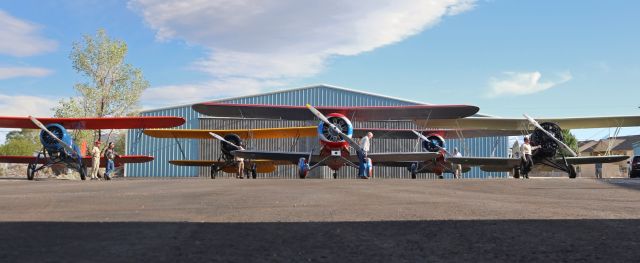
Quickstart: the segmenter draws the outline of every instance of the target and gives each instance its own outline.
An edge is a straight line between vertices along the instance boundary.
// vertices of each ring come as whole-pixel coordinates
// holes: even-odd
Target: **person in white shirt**
[[[530,142],[528,137],[524,137],[524,143],[521,147],[521,152],[523,160],[522,159],[522,164],[523,170],[522,170],[524,178],[529,179],[528,174],[531,170],[533,163],[531,156],[532,156],[532,150],[534,150],[540,148],[541,146],[532,146],[531,147]]]
[[[237,169],[238,167],[236,178],[242,179],[243,177],[244,179],[244,158],[238,157],[239,156],[234,156],[234,160],[237,164]],[[245,148],[241,145],[239,145],[237,150],[245,150]]]
[[[101,142],[99,140],[94,142],[94,146],[91,151],[92,161],[92,167],[91,180],[95,180],[99,179],[98,176],[98,172],[100,167],[100,163],[101,151],[100,146]]]
[[[366,136],[362,137],[359,142],[359,145],[362,150],[363,151],[357,151],[358,156],[360,161],[361,160],[365,160],[367,157],[368,152],[370,149],[371,138],[373,138],[373,134],[372,132],[368,132]],[[364,164],[362,162],[360,165],[359,173],[360,172],[359,176],[364,179],[368,179],[368,175],[365,174],[364,168]]]
[[[453,168],[454,172],[454,178],[461,178],[462,172],[462,168],[461,164],[458,164],[452,163]],[[452,154],[453,157],[462,157],[462,155],[459,151],[457,147],[455,147]]]

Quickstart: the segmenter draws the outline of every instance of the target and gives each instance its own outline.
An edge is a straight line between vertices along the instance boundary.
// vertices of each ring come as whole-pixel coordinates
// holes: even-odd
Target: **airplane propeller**
[[[47,133],[58,142],[68,151],[76,155],[78,155],[78,153],[74,150],[72,146],[63,141],[50,131],[46,128],[47,127],[35,118],[29,115],[29,119],[39,128]]]
[[[329,125],[330,129],[331,129],[342,138],[348,142],[356,151],[361,152],[364,150],[359,146],[357,142],[350,137],[345,134],[325,117],[322,113],[309,104],[306,104],[307,108],[318,118],[326,124]]]
[[[237,145],[225,139],[221,136],[215,133],[211,132],[208,133],[213,136],[215,138],[226,143],[230,144],[232,146],[237,147],[235,148],[240,149],[240,146]]]
[[[546,130],[535,120],[529,116],[525,114],[522,115],[532,124],[532,125],[540,130],[568,152],[570,153],[572,157],[576,157],[577,155],[570,147],[563,142],[557,139],[554,135],[550,133]]]
[[[423,140],[428,142],[430,140],[427,137],[420,133],[414,130],[411,131]],[[444,148],[436,144],[433,144],[441,150],[445,152],[448,156],[451,156],[451,154]]]

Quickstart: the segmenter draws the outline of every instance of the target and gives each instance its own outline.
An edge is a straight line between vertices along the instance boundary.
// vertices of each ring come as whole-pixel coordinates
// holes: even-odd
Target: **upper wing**
[[[0,163],[22,163],[26,164],[33,163],[37,161],[38,164],[45,164],[50,160],[41,158],[39,159],[34,156],[0,156]],[[143,163],[152,161],[155,158],[151,156],[135,155],[121,155],[120,157],[115,159],[115,166],[121,166],[126,163]],[[92,167],[92,159],[89,155],[82,158],[83,163],[88,167]],[[100,167],[106,167],[106,159],[101,157]]]
[[[402,120],[425,119],[443,119],[462,118],[470,116],[478,112],[479,108],[474,106],[464,105],[410,105],[406,106],[368,106],[346,107],[316,107],[322,114],[339,113],[353,120],[363,121],[378,120]],[[257,104],[230,104],[222,103],[208,102],[206,103],[193,104],[192,108],[199,113],[210,116],[221,117],[258,118],[296,120],[312,120],[316,119],[306,106],[265,105]]]
[[[68,129],[137,129],[160,128],[167,128],[179,126],[185,123],[185,119],[181,117],[159,116],[141,116],[137,117],[114,117],[92,118],[36,118],[45,125],[55,123],[59,124]],[[0,127],[7,128],[18,128],[39,129],[28,117],[0,117]]]
[[[312,137],[317,136],[317,126],[307,126],[305,127],[273,128],[253,129],[241,129],[219,130],[189,129],[154,129],[144,130],[143,132],[147,135],[158,138],[182,138],[205,139],[211,139],[212,137],[208,132],[212,132],[222,136],[229,134],[235,134],[239,136],[243,139],[251,138],[256,139],[294,138],[299,137]]]
[[[416,124],[422,127],[429,128],[456,129],[483,129],[506,130],[533,130],[534,128],[525,118],[501,118],[479,117],[471,117],[469,118],[450,120],[440,120],[436,119],[430,120],[416,120]],[[546,122],[550,122],[557,123],[561,128],[566,129],[598,128],[613,127],[621,127],[640,126],[640,116],[605,116],[603,117],[588,117],[566,118],[535,118],[539,123]]]
[[[570,157],[566,157],[567,163],[572,164],[586,164],[605,163],[609,163],[622,161],[626,160],[630,158],[629,156],[621,155],[611,155],[607,156],[586,156]],[[562,159],[557,157],[556,161],[561,161]]]

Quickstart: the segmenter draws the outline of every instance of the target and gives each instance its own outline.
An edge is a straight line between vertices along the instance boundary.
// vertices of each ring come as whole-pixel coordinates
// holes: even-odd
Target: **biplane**
[[[61,165],[79,172],[81,179],[86,180],[87,168],[91,166],[91,157],[82,155],[80,150],[67,130],[88,129],[96,130],[105,129],[142,129],[175,127],[184,124],[185,120],[180,117],[114,117],[92,118],[36,118],[30,117],[0,117],[0,127],[7,128],[40,129],[39,138],[43,149],[34,156],[0,156],[0,163],[27,163],[27,180],[33,180],[39,170],[56,165]],[[116,166],[120,166],[126,163],[140,163],[152,161],[153,156],[137,155],[122,155],[114,161]],[[105,161],[101,159],[101,167],[105,166]]]
[[[562,129],[598,128],[615,127],[625,127],[640,126],[640,116],[617,116],[595,117],[563,118],[544,118],[536,120],[524,114],[524,118],[496,118],[474,117],[449,121],[437,120],[431,120],[427,122],[420,120],[415,121],[419,126],[432,128],[453,127],[460,129],[491,129],[521,131],[523,136],[528,134],[532,146],[540,146],[532,152],[533,164],[563,171],[567,173],[570,179],[577,176],[575,165],[586,164],[619,162],[628,159],[630,156],[622,155],[594,156],[578,156],[563,140]],[[484,171],[498,171],[513,172],[514,177],[518,178],[524,171],[519,158],[515,157],[506,158],[502,157],[469,157],[455,158],[447,158],[451,162],[469,166],[479,166]]]
[[[422,105],[400,106],[344,107],[328,107],[261,105],[204,103],[194,105],[193,109],[203,114],[218,117],[257,118],[295,120],[321,120],[317,126],[255,129],[211,130],[196,130],[156,129],[143,131],[149,136],[161,138],[180,138],[209,139],[213,136],[221,141],[219,160],[171,160],[172,165],[211,166],[211,177],[215,178],[216,173],[220,171],[233,172],[238,168],[234,156],[243,157],[250,164],[245,166],[255,179],[256,173],[273,172],[277,165],[297,165],[300,178],[305,178],[310,170],[323,166],[328,166],[334,171],[333,176],[337,178],[337,171],[344,166],[356,167],[361,174],[370,176],[373,172],[373,165],[386,166],[405,167],[411,172],[412,178],[416,178],[416,174],[430,172],[440,175],[444,172],[451,172],[452,164],[443,158],[446,153],[444,146],[444,138],[459,138],[459,131],[443,129],[420,132],[426,139],[421,142],[422,152],[397,152],[369,153],[366,157],[358,153],[362,150],[352,137],[361,137],[368,132],[373,132],[386,138],[417,139],[413,130],[399,129],[354,128],[351,119],[362,121],[383,120],[398,120],[458,118],[466,117],[477,113],[478,107],[463,105]],[[244,139],[302,138],[305,137],[317,137],[321,143],[317,152],[280,152],[253,150],[237,150]],[[465,130],[466,137],[494,136],[499,135],[518,135],[513,131]],[[350,148],[355,149],[356,154],[351,153]]]

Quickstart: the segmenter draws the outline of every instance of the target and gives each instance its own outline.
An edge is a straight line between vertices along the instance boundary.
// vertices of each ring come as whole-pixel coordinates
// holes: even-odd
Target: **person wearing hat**
[[[101,153],[100,146],[101,142],[99,140],[94,142],[94,146],[91,151],[92,161],[92,167],[91,180],[95,180],[99,179],[98,177],[98,173],[100,166],[100,157]]]

